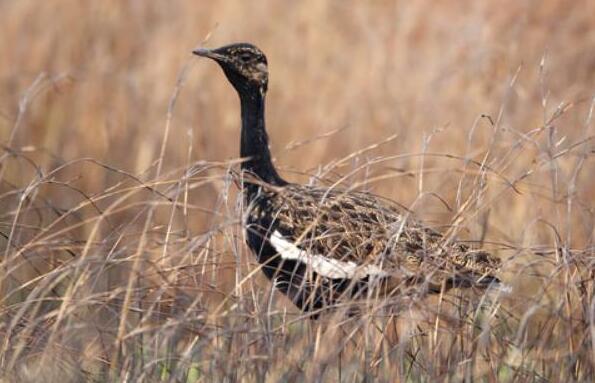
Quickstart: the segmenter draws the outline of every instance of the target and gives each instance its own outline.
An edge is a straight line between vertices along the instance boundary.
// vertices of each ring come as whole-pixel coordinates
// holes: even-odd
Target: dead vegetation
[[[276,1],[246,2],[39,2],[26,0],[0,2],[0,229],[1,275],[0,368],[5,381],[449,381],[590,381],[595,374],[594,232],[595,164],[594,158],[595,12],[593,2],[531,1],[371,3],[308,0],[294,3]],[[189,51],[211,30],[210,46],[238,40],[253,41],[268,52],[270,65],[268,124],[277,165],[288,179],[299,182],[370,190],[399,202],[444,233],[479,242],[504,261],[504,280],[515,287],[512,294],[481,296],[457,291],[424,300],[366,301],[360,316],[328,315],[316,322],[305,320],[263,277],[243,242],[240,201],[232,178],[237,167],[239,110],[235,96],[216,67],[195,61]]]

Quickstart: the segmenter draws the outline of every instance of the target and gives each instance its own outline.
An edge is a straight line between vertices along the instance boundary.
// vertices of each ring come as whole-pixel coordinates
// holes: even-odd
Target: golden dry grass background
[[[548,329],[568,352],[531,360],[527,375],[506,372],[505,378],[534,380],[564,378],[580,380],[593,373],[592,325],[574,328],[593,315],[592,290],[595,182],[592,109],[595,86],[595,4],[591,1],[444,1],[393,2],[319,1],[105,2],[0,1],[0,133],[4,150],[2,161],[3,304],[5,316],[2,364],[5,371],[45,356],[61,337],[69,351],[85,349],[90,371],[121,380],[127,374],[149,380],[190,379],[187,365],[181,376],[170,372],[135,347],[147,341],[125,336],[141,328],[158,344],[155,328],[142,321],[153,300],[168,307],[168,318],[199,316],[185,309],[202,309],[205,322],[211,308],[237,290],[236,284],[256,269],[242,246],[235,209],[234,189],[225,175],[229,160],[238,157],[239,107],[236,95],[214,63],[191,56],[190,51],[201,43],[211,47],[239,41],[253,42],[268,54],[270,76],[266,119],[276,164],[290,181],[308,182],[317,173],[329,180],[350,173],[343,182],[386,196],[412,208],[431,225],[457,224],[460,237],[483,241],[505,260],[505,279],[518,287],[508,305],[522,319],[530,307],[556,316],[561,306],[568,318]],[[242,358],[237,371],[260,371],[235,378],[241,380],[273,379],[282,369],[312,371],[293,359],[288,368],[278,350],[316,345],[316,329],[304,345],[287,335],[266,354],[232,344],[226,357],[217,341],[187,355],[200,380],[226,376],[225,368],[201,363],[217,354],[223,360]],[[15,329],[36,319],[50,321],[49,342],[30,352],[8,344],[25,342]],[[446,368],[420,368],[413,381],[459,375],[461,367]],[[520,369],[527,360],[520,347],[521,361],[500,357],[501,364]],[[462,374],[500,378],[501,371],[492,365],[492,376],[471,367]],[[168,350],[176,356],[186,350],[167,334]],[[164,303],[162,294],[183,294],[190,300]],[[257,295],[268,283],[255,283],[256,307],[270,296]],[[82,341],[71,335],[78,322],[81,334],[101,334]],[[402,366],[383,369],[406,381]],[[54,373],[23,369],[21,378]],[[546,365],[552,361],[566,367],[559,376]],[[215,320],[222,329],[235,320],[223,315]],[[392,380],[370,367],[376,380]],[[277,296],[277,308],[294,310]],[[245,358],[265,355],[270,364]],[[149,186],[170,198],[171,202],[142,186]],[[345,370],[362,380],[361,369]],[[367,151],[361,150],[391,137],[389,141]],[[509,330],[518,341],[520,327]],[[325,167],[351,155],[339,166]],[[535,354],[552,345],[544,342]]]

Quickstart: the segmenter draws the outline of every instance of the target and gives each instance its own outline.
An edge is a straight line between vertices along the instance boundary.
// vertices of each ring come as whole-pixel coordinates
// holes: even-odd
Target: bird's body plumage
[[[295,285],[302,290],[295,301],[301,308],[320,308],[330,304],[341,297],[359,296],[368,291],[366,285],[373,283],[387,293],[403,292],[412,288],[435,292],[453,287],[485,287],[494,282],[500,261],[486,252],[472,249],[466,244],[446,241],[440,233],[417,222],[409,212],[390,202],[367,193],[289,184],[281,187],[261,186],[259,193],[250,200],[246,222],[247,242],[269,276]],[[328,291],[331,296],[323,296],[316,288]],[[297,281],[295,273],[309,277]],[[296,272],[302,264],[308,266],[302,271]]]
[[[320,188],[289,183],[281,178],[272,164],[265,126],[264,110],[268,76],[266,56],[253,45],[243,43],[226,46],[213,50],[199,49],[194,53],[216,60],[240,96],[242,124],[240,152],[244,160],[241,169],[250,176],[245,178],[243,190],[247,208],[245,222],[247,244],[255,255],[266,276],[300,308],[305,311],[317,310],[347,299],[362,297],[373,291],[386,295],[404,292],[413,286],[428,292],[437,292],[453,287],[468,287],[485,288],[500,281],[496,276],[501,262],[487,252],[473,249],[465,244],[446,239],[438,232],[417,222],[406,209],[372,194],[331,188]]]

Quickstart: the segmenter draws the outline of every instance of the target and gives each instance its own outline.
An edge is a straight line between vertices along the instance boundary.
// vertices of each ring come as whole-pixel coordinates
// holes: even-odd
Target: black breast
[[[293,238],[297,234],[288,232],[291,226],[281,220],[277,213],[280,201],[281,195],[272,191],[265,191],[261,189],[247,198],[248,212],[245,226],[247,244],[256,257],[265,275],[273,282],[275,287],[288,296],[297,307],[306,312],[316,311],[335,305],[344,295],[352,298],[365,295],[369,281],[367,277],[356,280],[344,278],[326,278],[309,269],[306,264],[298,260],[290,259],[282,259],[270,242],[271,236],[276,230],[288,238]]]

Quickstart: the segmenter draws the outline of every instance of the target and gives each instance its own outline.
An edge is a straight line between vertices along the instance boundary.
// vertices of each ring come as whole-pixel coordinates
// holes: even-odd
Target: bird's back
[[[500,265],[499,260],[486,252],[472,249],[466,244],[448,241],[438,232],[421,224],[405,209],[391,202],[367,193],[290,184],[283,187],[263,186],[253,199],[248,217],[248,242],[262,263],[273,265],[269,277],[296,285],[296,291],[309,290],[307,294],[319,294],[315,286],[323,286],[325,291],[334,286],[338,293],[349,291],[351,295],[368,289],[370,282],[379,282],[388,292],[419,285],[429,292],[457,286],[482,288],[499,281],[495,276]],[[333,298],[323,297],[326,302],[332,303]]]

